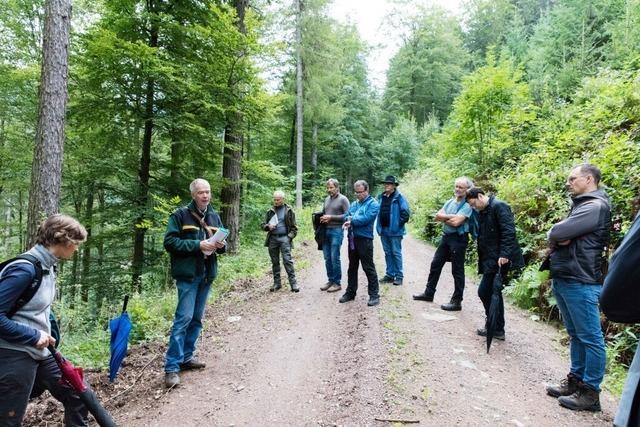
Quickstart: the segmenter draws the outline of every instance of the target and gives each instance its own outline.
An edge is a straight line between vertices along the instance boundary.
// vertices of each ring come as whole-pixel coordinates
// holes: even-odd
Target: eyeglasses
[[[576,176],[569,176],[567,180],[567,181],[571,183],[578,179],[579,178],[587,178],[591,175],[578,175]]]
[[[366,190],[362,191],[355,191],[355,194],[361,194],[366,193]]]

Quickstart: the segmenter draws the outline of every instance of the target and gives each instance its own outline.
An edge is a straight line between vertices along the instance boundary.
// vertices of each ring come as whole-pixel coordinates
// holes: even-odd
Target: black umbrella
[[[83,378],[83,372],[82,368],[75,367],[71,362],[67,360],[51,345],[48,348],[55,360],[61,371],[61,381],[63,382],[76,392],[76,393],[101,427],[117,427],[112,418],[105,408],[101,405],[92,389],[88,387]]]
[[[486,334],[487,352],[488,354],[496,329],[499,315],[503,310],[503,302],[501,292],[503,288],[501,272],[501,268],[499,267],[498,271],[495,275],[492,285],[493,292],[492,293],[489,310],[486,323]]]

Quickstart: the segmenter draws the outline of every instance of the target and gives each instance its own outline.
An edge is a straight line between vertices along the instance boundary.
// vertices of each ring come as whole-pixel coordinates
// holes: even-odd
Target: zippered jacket
[[[164,246],[171,258],[171,274],[174,279],[191,280],[205,273],[208,280],[213,280],[217,275],[217,254],[225,253],[225,248],[218,249],[206,258],[200,247],[200,242],[208,237],[206,232],[198,221],[192,216],[191,211],[202,217],[193,199],[187,206],[176,210],[169,219],[164,239]],[[222,224],[220,217],[209,204],[204,215],[204,221],[210,231],[213,235]]]
[[[411,212],[406,199],[400,192],[396,190],[391,201],[389,224],[389,226],[383,228],[381,225],[379,215],[376,224],[376,230],[378,235],[382,235],[392,237],[404,236],[406,233],[405,225],[409,220]],[[385,197],[383,193],[378,196],[378,203],[382,204],[382,197]]]
[[[345,216],[345,221],[350,215],[351,219],[351,227],[354,237],[373,239],[373,226],[379,211],[379,204],[370,194],[366,199],[361,202],[357,200],[351,203],[349,210]]]
[[[572,207],[568,217],[553,226],[548,234],[548,239],[553,249],[550,258],[550,272],[552,278],[558,278],[588,284],[602,284],[603,278],[603,253],[610,240],[611,212],[609,198],[603,190],[596,191],[579,195],[572,199]],[[560,245],[560,242],[570,240],[569,245]]]
[[[294,211],[287,204],[283,204],[285,210],[284,217],[285,225],[287,232],[287,236],[292,240],[296,237],[298,228],[297,229],[297,225]],[[268,232],[266,238],[264,246],[268,246],[269,242],[272,232],[268,226],[270,219],[276,214],[275,210],[272,206],[265,214],[265,219],[261,226],[263,230]]]

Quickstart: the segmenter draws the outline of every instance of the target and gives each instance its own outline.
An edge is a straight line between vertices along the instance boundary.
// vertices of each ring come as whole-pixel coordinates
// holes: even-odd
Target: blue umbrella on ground
[[[127,353],[129,334],[132,328],[132,325],[128,313],[126,312],[129,296],[125,296],[122,312],[120,316],[114,319],[110,320],[109,325],[111,333],[110,347],[111,355],[109,367],[110,367],[110,372],[109,376],[110,382],[114,381],[123,360]]]

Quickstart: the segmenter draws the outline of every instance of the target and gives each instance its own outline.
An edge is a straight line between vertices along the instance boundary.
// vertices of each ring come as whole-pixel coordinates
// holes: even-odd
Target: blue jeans
[[[165,363],[165,372],[180,372],[180,363],[186,363],[192,359],[196,343],[202,328],[202,320],[207,299],[212,282],[203,275],[191,280],[177,280],[176,284],[178,292],[178,301],[173,326],[171,332]]]
[[[381,242],[385,256],[386,270],[385,275],[392,279],[399,280],[403,280],[403,273],[402,250],[401,244],[403,237],[401,236],[389,236],[381,235]]]
[[[600,315],[598,303],[602,285],[596,284],[585,284],[562,279],[553,279],[553,291],[565,326],[570,337],[570,349],[571,365],[570,372],[596,391],[600,391],[600,387],[605,371],[606,357],[604,340],[600,322]]]
[[[325,238],[323,244],[323,251],[328,281],[339,285],[341,284],[341,268],[340,251],[343,239],[343,230],[339,227],[335,228],[327,228]]]

